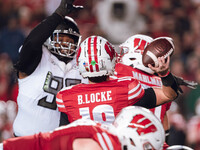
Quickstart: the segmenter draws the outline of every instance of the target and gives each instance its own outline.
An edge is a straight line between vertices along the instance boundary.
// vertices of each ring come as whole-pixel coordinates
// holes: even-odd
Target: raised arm
[[[158,67],[153,67],[153,66],[149,64],[148,67],[157,73],[161,78],[163,84],[162,89],[153,88],[156,96],[156,105],[160,105],[162,104],[176,99],[178,95],[178,91],[179,87],[174,77],[169,71],[169,68],[170,58],[168,55],[167,61],[162,57],[158,58],[158,63],[159,63]]]

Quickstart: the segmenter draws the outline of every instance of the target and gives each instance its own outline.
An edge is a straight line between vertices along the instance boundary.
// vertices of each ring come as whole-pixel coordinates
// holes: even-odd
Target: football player
[[[59,126],[60,118],[60,113],[57,109],[56,100],[56,95],[59,90],[64,87],[83,82],[85,81],[80,75],[75,66],[75,60],[73,59],[80,41],[80,35],[79,30],[75,21],[71,18],[65,16],[69,14],[71,11],[81,8],[73,5],[73,0],[62,0],[59,6],[52,15],[48,17],[37,26],[33,29],[24,42],[20,49],[20,57],[15,67],[17,69],[18,75],[19,91],[17,100],[18,108],[18,112],[15,120],[13,126],[15,136],[19,136],[30,135],[40,132],[44,132],[52,130]]]
[[[116,64],[114,76],[113,78],[115,77],[119,78],[120,77],[129,76],[133,77],[139,81],[141,83],[142,87],[146,89],[151,87],[160,88],[162,87],[162,82],[160,77],[156,75],[154,71],[149,68],[144,66],[142,62],[142,57],[144,50],[147,45],[153,41],[153,39],[149,36],[144,35],[140,34],[136,34],[136,35],[129,37],[125,42],[120,45],[121,51],[120,55],[119,56],[119,63]],[[150,110],[159,118],[162,123],[166,133],[166,142],[169,136],[169,128],[170,128],[167,115],[167,110],[170,108],[171,102],[169,102],[151,109]],[[164,37],[168,40],[173,44],[173,42],[171,38],[167,37]],[[175,77],[176,81],[180,80],[182,79]]]
[[[149,36],[139,34],[135,34],[137,35],[132,36],[125,41],[125,42],[120,45],[121,50],[120,57],[120,62],[116,64],[115,70],[115,74],[114,75],[119,78],[119,77],[130,76],[140,81],[141,85],[146,89],[150,87],[161,88],[162,86],[162,82],[160,77],[153,74],[155,73],[155,72],[149,68],[144,66],[142,62],[142,55],[146,46],[154,40]],[[166,139],[167,139],[169,132],[169,125],[166,111],[170,108],[171,102],[169,102],[154,108],[150,109],[160,120],[162,123],[166,133]]]
[[[160,76],[163,83],[162,89],[154,88],[143,89],[139,81],[131,77],[119,78],[115,80],[109,80],[109,76],[113,75],[116,61],[116,54],[114,49],[109,41],[99,36],[91,36],[82,42],[77,54],[76,58],[78,67],[80,72],[84,78],[88,77],[90,84],[80,84],[62,89],[57,95],[56,101],[58,105],[58,109],[62,112],[65,112],[68,116],[69,121],[71,122],[80,118],[88,118],[102,123],[106,123],[110,124],[114,121],[115,117],[123,107],[134,105],[140,105],[149,108],[153,108],[161,104],[165,103],[174,99],[178,96],[177,91],[178,87],[173,77],[169,72],[169,56],[166,63],[163,57],[159,58],[159,67],[152,67],[158,74]]]
[[[161,150],[165,138],[164,134],[164,130],[161,123],[159,121],[150,111],[144,108],[140,107],[130,106],[122,110],[117,117],[113,125],[103,125],[97,122],[90,120],[83,119],[79,119],[66,126],[58,128],[51,132],[41,133],[33,135],[9,139],[0,144],[0,150],[19,150],[23,149],[34,150],[73,150],[123,150],[146,150],[152,149]]]

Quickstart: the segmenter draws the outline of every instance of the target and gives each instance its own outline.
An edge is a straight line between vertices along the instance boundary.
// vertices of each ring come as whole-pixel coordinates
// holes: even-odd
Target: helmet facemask
[[[80,43],[81,39],[80,33],[78,27],[76,23],[73,19],[69,17],[65,17],[65,18],[57,27],[53,32],[53,33],[48,39],[45,44],[50,51],[52,53],[56,56],[60,58],[64,59],[68,58],[73,59]]]
[[[78,35],[77,36],[69,34],[66,34],[62,32],[59,30],[55,30],[53,35],[52,35],[50,43],[52,48],[49,50],[53,53],[59,55],[63,57],[73,58],[75,54],[79,44],[80,43],[79,40],[80,39]],[[62,41],[62,39],[60,39],[65,37],[63,36],[67,36],[68,38],[68,40],[66,41]]]

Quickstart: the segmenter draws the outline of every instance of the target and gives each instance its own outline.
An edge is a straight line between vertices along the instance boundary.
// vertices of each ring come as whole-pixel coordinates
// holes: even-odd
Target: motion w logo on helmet
[[[110,57],[111,61],[112,61],[115,56],[115,51],[113,47],[107,42],[106,41],[105,48],[106,51]]]
[[[139,38],[135,38],[133,44],[134,42],[134,47],[136,52],[140,52],[142,55],[144,51],[144,49],[149,43],[146,41]],[[136,47],[137,47],[137,48],[136,49]]]
[[[150,121],[152,120],[150,120],[143,115],[142,114],[138,115],[137,115],[133,117],[132,121],[131,121],[129,126],[127,127],[136,128],[139,135],[147,134],[152,132],[156,132],[157,130],[156,126]]]

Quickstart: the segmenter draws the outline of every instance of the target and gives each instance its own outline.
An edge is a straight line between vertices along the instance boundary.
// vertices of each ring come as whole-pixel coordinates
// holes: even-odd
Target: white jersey
[[[57,108],[56,101],[56,94],[61,88],[80,83],[88,83],[87,79],[83,79],[75,65],[75,60],[73,60],[66,65],[64,62],[60,61],[53,55],[43,46],[43,52],[41,60],[34,72],[30,75],[22,79],[18,79],[19,87],[19,91],[17,100],[18,106],[18,113],[14,122],[13,127],[14,132],[16,136],[22,136],[34,134],[40,132],[47,132],[52,130],[59,126],[60,117],[60,113]]]

